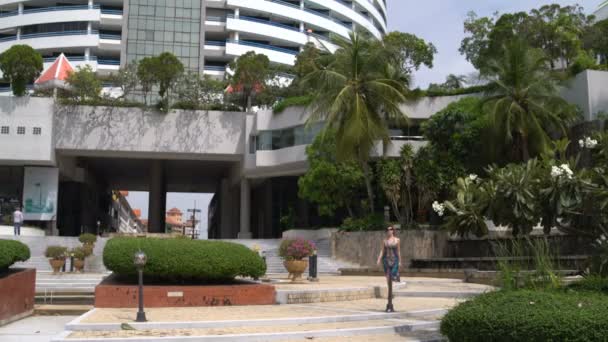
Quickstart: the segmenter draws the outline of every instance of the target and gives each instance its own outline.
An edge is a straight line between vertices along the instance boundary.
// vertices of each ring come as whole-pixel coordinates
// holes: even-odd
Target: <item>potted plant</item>
[[[287,239],[282,241],[279,251],[279,255],[284,261],[284,266],[289,273],[288,279],[295,281],[301,277],[308,265],[308,261],[306,258],[314,254],[316,250],[314,242],[299,238],[298,238],[296,239]]]
[[[79,236],[79,241],[84,244],[89,244],[94,246],[94,245],[97,240],[97,236],[93,234],[89,233],[84,233]]]
[[[74,267],[76,270],[76,272],[83,272],[85,263],[85,260],[89,255],[84,247],[77,247],[73,249],[72,248],[71,255],[74,259]]]
[[[57,274],[61,268],[65,265],[65,260],[67,248],[60,246],[48,246],[45,252],[45,256],[49,259],[50,264],[53,269],[53,274]]]

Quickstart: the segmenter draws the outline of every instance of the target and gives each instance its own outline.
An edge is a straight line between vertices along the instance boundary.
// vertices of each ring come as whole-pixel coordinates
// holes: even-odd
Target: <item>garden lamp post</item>
[[[137,313],[136,322],[147,322],[144,310],[143,287],[143,270],[147,261],[147,256],[143,251],[139,251],[135,253],[133,261],[136,268],[138,272],[139,298],[138,312]]]

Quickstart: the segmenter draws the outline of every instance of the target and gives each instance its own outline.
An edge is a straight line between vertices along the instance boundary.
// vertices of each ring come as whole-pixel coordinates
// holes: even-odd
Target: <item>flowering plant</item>
[[[590,138],[591,137],[587,137],[584,139],[580,139],[579,142],[579,146],[582,148],[594,149],[598,144],[598,140]]]
[[[299,238],[295,239],[287,239],[283,240],[280,246],[279,251],[279,256],[288,261],[295,260],[301,260],[305,258],[314,254],[316,249],[314,242]]]

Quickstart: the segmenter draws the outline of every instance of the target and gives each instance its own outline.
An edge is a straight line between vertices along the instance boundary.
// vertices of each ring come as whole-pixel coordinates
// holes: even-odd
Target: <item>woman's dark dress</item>
[[[387,278],[390,277],[393,281],[400,282],[399,269],[399,259],[398,242],[396,239],[392,242],[385,239],[383,250],[383,257],[382,257],[384,272]]]

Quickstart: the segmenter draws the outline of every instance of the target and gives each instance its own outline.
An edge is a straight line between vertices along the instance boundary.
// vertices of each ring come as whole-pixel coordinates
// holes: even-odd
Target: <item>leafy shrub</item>
[[[254,252],[242,245],[223,241],[207,241],[184,239],[170,239],[119,237],[108,240],[103,253],[103,261],[105,266],[119,276],[136,276],[136,270],[133,264],[133,257],[136,252],[142,250],[147,256],[147,263],[144,269],[144,275],[151,278],[170,281],[192,280],[221,281],[231,280],[238,276],[257,278],[264,274],[266,267],[262,259]]]
[[[294,106],[309,106],[312,101],[312,96],[296,96],[292,97],[286,98],[276,103],[273,107],[273,114],[280,114],[288,108]]]
[[[311,241],[306,240],[304,239],[299,238],[295,239],[287,239],[283,240],[280,246],[279,252],[279,256],[286,260],[301,260],[313,254],[316,249],[315,244]]]
[[[28,246],[18,241],[10,240],[0,240],[0,272],[7,269],[16,262],[21,261],[27,261],[30,257],[30,251]]]
[[[346,218],[340,228],[340,230],[345,231],[371,231],[384,230],[386,225],[384,219],[383,215],[379,214],[373,214],[367,216],[363,218]]]
[[[608,295],[608,278],[599,276],[587,276],[581,280],[571,284],[568,287],[568,289],[576,291],[581,291],[602,292]]]
[[[70,254],[76,259],[83,260],[90,255],[85,247],[76,247],[70,251]]]
[[[606,337],[605,333],[608,329],[608,296],[603,294],[586,292],[540,291],[504,291],[485,294],[459,305],[446,314],[441,323],[441,333],[451,341],[561,341],[603,341]]]
[[[68,249],[66,247],[58,246],[48,246],[45,252],[45,257],[52,259],[57,259],[57,260],[65,258]]]
[[[97,236],[93,234],[89,233],[84,233],[79,236],[79,241],[84,244],[94,244],[97,240]]]

